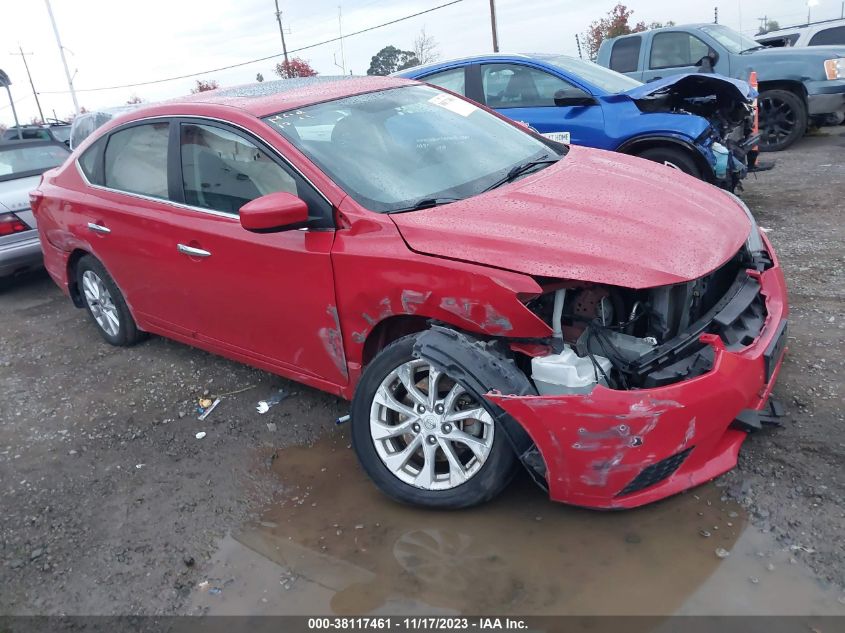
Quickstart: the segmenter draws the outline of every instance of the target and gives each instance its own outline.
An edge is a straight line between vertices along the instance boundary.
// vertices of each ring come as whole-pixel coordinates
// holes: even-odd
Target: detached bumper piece
[[[773,426],[781,426],[780,418],[784,416],[784,409],[781,403],[773,398],[770,398],[765,408],[761,410],[747,409],[741,411],[734,421],[732,427],[748,432],[758,431],[762,429],[764,425]]]

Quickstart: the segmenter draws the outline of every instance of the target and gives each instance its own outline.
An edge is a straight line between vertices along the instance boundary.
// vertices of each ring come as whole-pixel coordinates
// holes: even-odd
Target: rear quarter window
[[[639,35],[618,40],[612,45],[610,60],[610,68],[615,71],[622,73],[632,72],[636,71],[638,67],[642,39]]]
[[[101,158],[103,150],[105,146],[105,139],[101,138],[94,143],[82,154],[78,160],[78,164],[86,179],[92,184],[99,185],[103,185],[103,174]]]
[[[105,186],[117,190],[164,199],[168,199],[167,155],[168,149],[169,123],[164,122],[138,124],[118,131],[111,134],[105,149],[104,168]]]
[[[845,26],[839,26],[825,29],[818,32],[811,38],[808,45],[810,46],[831,45],[845,45]]]

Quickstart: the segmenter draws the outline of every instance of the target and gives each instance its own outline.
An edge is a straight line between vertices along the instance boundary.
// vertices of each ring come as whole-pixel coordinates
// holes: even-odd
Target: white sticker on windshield
[[[443,93],[435,96],[428,100],[430,103],[444,108],[462,116],[467,117],[479,108],[468,102],[448,94]]]
[[[546,138],[553,141],[565,144],[570,144],[570,132],[551,132],[542,134]]]

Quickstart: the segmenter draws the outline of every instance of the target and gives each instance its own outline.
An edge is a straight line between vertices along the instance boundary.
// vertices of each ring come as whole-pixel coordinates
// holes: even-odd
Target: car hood
[[[709,73],[686,73],[688,74],[675,75],[643,84],[624,92],[634,101],[672,94],[682,99],[702,98],[714,95],[720,100],[731,100],[744,102],[752,99],[758,94],[747,82]]]
[[[840,45],[838,46],[826,46],[790,47],[774,47],[758,49],[746,52],[741,54],[743,56],[752,56],[757,58],[766,59],[773,62],[780,61],[789,61],[799,59],[818,59],[822,60],[839,57],[845,57],[845,46]]]
[[[419,211],[390,215],[409,247],[415,252],[511,270],[534,276],[609,284],[631,288],[645,288],[684,282],[706,275],[734,256],[749,235],[751,224],[743,209],[729,195],[708,184],[661,165],[625,155],[573,146],[568,155],[556,164],[516,182],[466,200]]]

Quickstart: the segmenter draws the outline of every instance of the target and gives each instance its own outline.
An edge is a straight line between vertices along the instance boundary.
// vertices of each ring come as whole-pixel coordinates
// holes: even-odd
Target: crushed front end
[[[756,129],[756,119],[753,104],[757,94],[746,82],[704,73],[695,73],[675,76],[649,83],[627,93],[642,112],[665,112],[703,117],[709,124],[707,129],[694,140],[694,144],[706,159],[712,171],[712,183],[732,192],[738,188],[750,169],[755,167],[757,153],[755,149],[760,136]]]
[[[556,329],[551,342],[512,344],[540,395],[514,395],[490,392],[486,397],[519,422],[529,434],[542,458],[530,466],[547,486],[552,500],[598,508],[628,508],[646,504],[708,481],[735,466],[739,449],[748,431],[767,411],[771,391],[780,367],[786,339],[787,300],[784,277],[770,244],[754,225],[749,240],[732,259],[712,273],[684,284],[639,290],[568,282],[548,283],[543,294],[529,302],[527,306]]]

